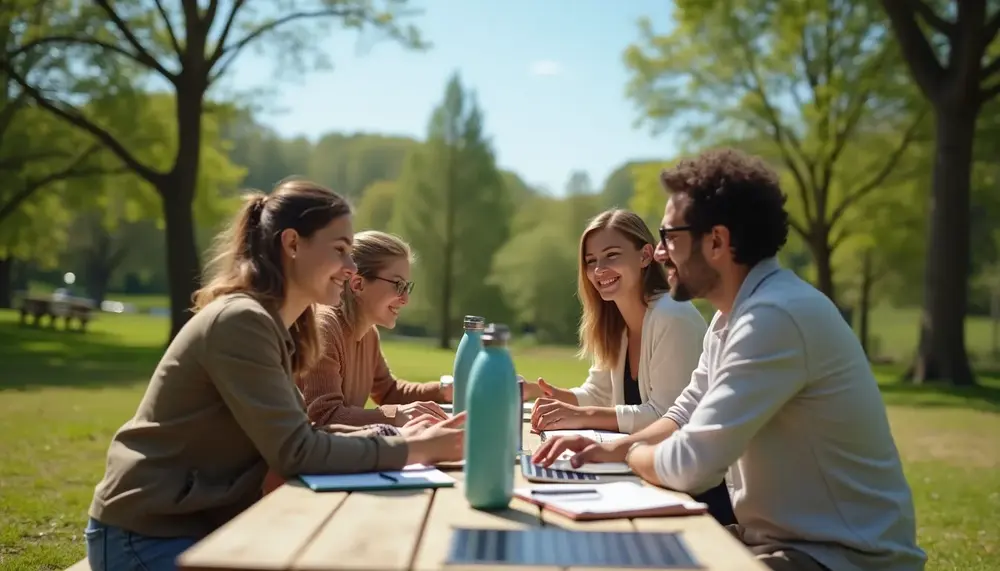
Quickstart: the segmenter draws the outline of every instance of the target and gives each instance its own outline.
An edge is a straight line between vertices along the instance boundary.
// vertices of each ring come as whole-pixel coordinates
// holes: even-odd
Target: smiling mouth
[[[617,283],[620,279],[620,277],[613,277],[611,278],[602,279],[598,280],[598,284],[600,288],[606,288]]]
[[[398,307],[393,306],[389,306],[389,310],[393,315],[398,316],[400,308]]]

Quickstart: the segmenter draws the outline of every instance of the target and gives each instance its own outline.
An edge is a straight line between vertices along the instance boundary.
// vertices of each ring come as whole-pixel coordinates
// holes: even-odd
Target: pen
[[[578,494],[593,493],[595,494],[600,493],[595,489],[553,489],[549,490],[545,489],[533,489],[530,494],[547,495],[559,495]]]
[[[378,476],[394,483],[398,483],[398,479],[396,477],[383,473],[379,473]]]

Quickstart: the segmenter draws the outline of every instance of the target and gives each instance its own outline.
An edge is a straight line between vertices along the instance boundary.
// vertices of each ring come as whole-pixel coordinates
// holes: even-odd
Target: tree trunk
[[[873,358],[870,352],[870,317],[871,293],[873,282],[873,277],[871,257],[871,250],[866,250],[863,258],[861,287],[859,305],[860,315],[859,334],[860,340],[863,350],[870,360]]]
[[[193,294],[199,288],[201,271],[196,241],[193,205],[199,172],[202,114],[205,85],[183,77],[177,92],[178,148],[174,167],[158,190],[163,202],[165,222],[166,253],[169,284],[171,326],[169,340],[173,339],[190,317],[190,309]]]
[[[455,142],[449,142],[449,156],[446,193],[445,234],[443,258],[443,275],[440,323],[439,347],[446,350],[450,349],[451,304],[453,293],[453,270],[455,251],[455,245],[456,191],[455,187],[457,183],[455,173],[457,167],[454,146]]]
[[[970,265],[970,187],[973,140],[977,113],[974,104],[956,105],[941,104],[936,106],[935,160],[924,281],[925,296],[918,353],[906,377],[917,384],[932,381],[946,381],[956,385],[972,385],[976,382],[969,363],[965,341],[965,320],[967,308],[967,284]]]
[[[816,287],[833,302],[837,305],[833,271],[831,260],[832,253],[829,244],[829,233],[824,228],[817,231],[810,241],[810,248],[816,268],[817,274],[817,282]]]
[[[13,300],[12,281],[12,274],[13,258],[2,258],[0,261],[0,308],[11,308]]]

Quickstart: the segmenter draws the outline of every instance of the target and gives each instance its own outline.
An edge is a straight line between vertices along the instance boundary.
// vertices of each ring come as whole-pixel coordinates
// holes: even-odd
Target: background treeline
[[[378,133],[330,133],[316,140],[282,138],[256,120],[254,111],[211,90],[246,47],[259,42],[299,65],[309,47],[297,39],[334,24],[375,32],[414,49],[425,45],[399,9],[403,2],[339,1],[309,12],[309,1],[291,2],[300,18],[275,18],[245,9],[243,2],[214,2],[204,11],[137,2],[117,10],[107,2],[2,0],[0,123],[0,305],[10,305],[15,291],[58,286],[65,271],[77,273],[79,292],[98,300],[114,294],[166,296],[172,333],[182,324],[206,241],[233,210],[242,188],[268,189],[285,176],[305,176],[347,195],[357,207],[357,228],[383,229],[403,235],[417,249],[416,288],[399,333],[435,337],[443,347],[457,334],[463,313],[474,312],[514,324],[540,342],[572,343],[579,313],[575,292],[578,237],[587,219],[609,206],[632,208],[656,231],[665,199],[656,174],[679,157],[635,157],[596,182],[583,171],[569,173],[564,190],[548,192],[497,166],[487,112],[457,74],[449,80],[420,140]],[[782,260],[836,302],[856,327],[870,353],[917,353],[913,377],[971,383],[964,334],[967,316],[1000,316],[1000,126],[997,97],[1000,92],[1000,15],[983,0],[937,3],[736,1],[709,3],[677,0],[671,28],[644,19],[623,59],[631,77],[626,92],[646,128],[669,131],[684,155],[720,145],[738,146],[765,158],[782,174],[794,228]],[[881,349],[870,334],[873,307],[922,308],[917,347]]]

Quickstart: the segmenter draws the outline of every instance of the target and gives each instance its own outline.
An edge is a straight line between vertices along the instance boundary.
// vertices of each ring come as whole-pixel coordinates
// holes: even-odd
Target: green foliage
[[[633,76],[627,90],[642,111],[642,120],[657,130],[683,121],[682,136],[695,145],[729,144],[743,147],[770,160],[784,171],[794,228],[811,250],[818,269],[819,287],[834,297],[831,255],[852,230],[839,224],[843,216],[886,182],[896,168],[908,145],[921,136],[922,113],[880,8],[874,1],[835,3],[816,1],[789,3],[763,0],[727,0],[719,2],[675,1],[674,28],[665,34],[656,33],[649,19],[640,22],[640,42],[626,50],[625,61]],[[648,205],[648,197],[638,200],[643,209]]]
[[[410,242],[419,256],[415,272],[424,287],[414,291],[414,310],[422,309],[426,315],[442,316],[435,328],[444,344],[462,314],[473,312],[485,315],[492,321],[504,321],[509,313],[496,286],[485,283],[495,253],[508,238],[512,204],[502,177],[496,166],[492,147],[484,132],[483,115],[473,95],[466,91],[457,75],[449,79],[443,102],[433,112],[426,143],[412,150],[398,184],[390,228]]]
[[[357,230],[372,229],[386,231],[392,219],[397,191],[397,185],[394,181],[380,180],[369,185],[362,194],[360,202],[357,206],[354,225]]]

